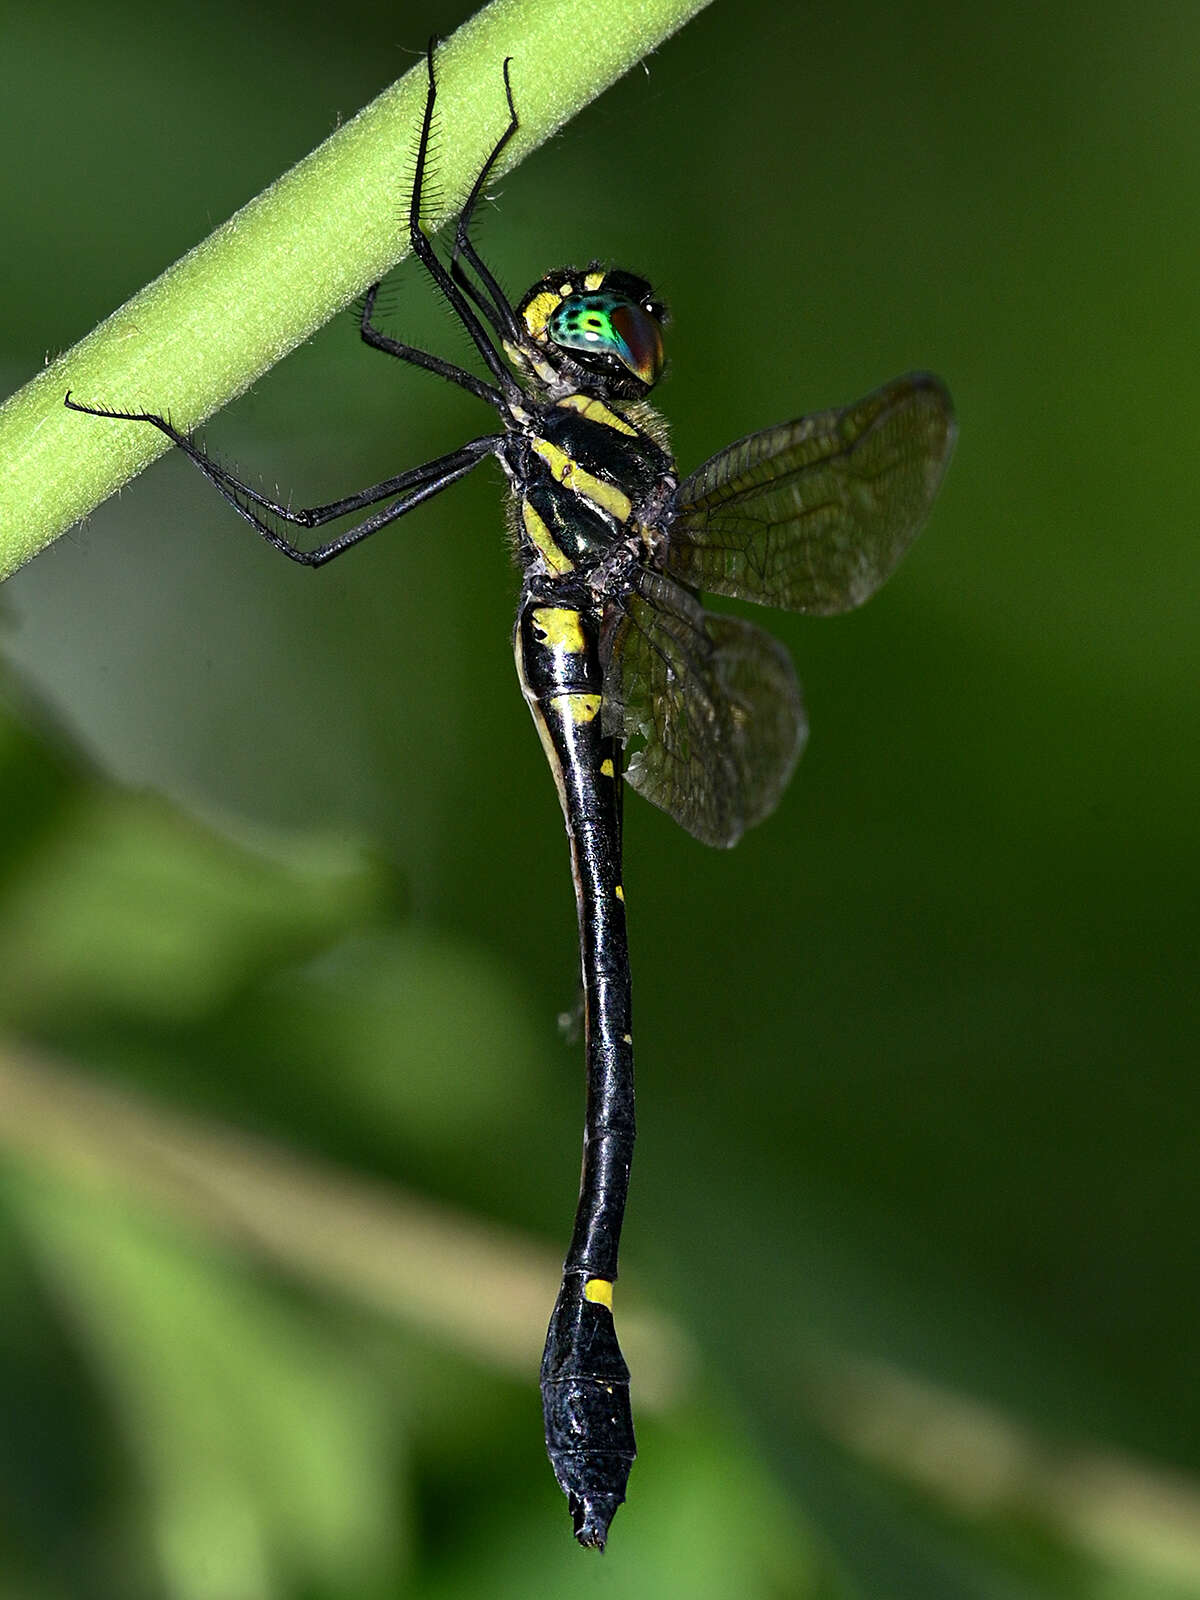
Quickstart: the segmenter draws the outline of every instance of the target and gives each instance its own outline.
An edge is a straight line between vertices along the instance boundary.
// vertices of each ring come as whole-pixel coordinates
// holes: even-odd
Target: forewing
[[[894,570],[926,519],[952,453],[955,431],[951,399],[939,379],[918,373],[896,380],[845,409],[818,414],[751,435],[714,456],[679,486],[676,515],[668,531],[667,570],[692,587],[800,612],[831,614],[851,609],[869,598]]]
[[[625,774],[632,786],[706,844],[733,846],[746,828],[763,819],[777,805],[803,747],[807,729],[799,687],[788,652],[770,635],[739,618],[707,612],[671,578],[643,570],[634,589],[612,614],[606,633],[604,712],[606,733],[624,736],[630,747]]]

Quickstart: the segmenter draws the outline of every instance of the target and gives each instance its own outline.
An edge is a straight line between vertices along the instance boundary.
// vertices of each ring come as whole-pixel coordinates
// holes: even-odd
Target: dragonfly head
[[[548,382],[594,393],[605,399],[640,399],[659,381],[664,367],[663,328],[668,313],[647,281],[635,275],[594,265],[584,270],[565,268],[547,275],[529,290],[516,310],[536,351],[535,367]]]

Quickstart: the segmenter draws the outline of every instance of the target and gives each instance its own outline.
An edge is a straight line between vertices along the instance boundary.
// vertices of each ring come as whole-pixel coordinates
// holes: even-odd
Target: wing
[[[632,786],[706,844],[727,847],[775,808],[802,750],[808,732],[800,692],[789,654],[774,638],[739,618],[705,612],[696,600],[669,577],[643,569],[634,590],[612,612],[605,629],[604,731],[630,741],[625,775]]]
[[[950,397],[938,378],[915,373],[898,379],[845,409],[818,414],[751,435],[712,457],[680,486],[676,499],[677,513],[668,530],[667,571],[694,588],[802,612],[831,615],[860,605],[887,579],[914,540],[928,514],[953,450],[955,427]]]

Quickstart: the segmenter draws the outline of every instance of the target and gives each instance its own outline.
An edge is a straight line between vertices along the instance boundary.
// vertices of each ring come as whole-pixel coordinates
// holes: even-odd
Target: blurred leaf
[[[180,1600],[282,1595],[295,1583],[351,1587],[389,1567],[402,1528],[388,1486],[395,1471],[396,1423],[377,1382],[311,1321],[273,1305],[269,1295],[159,1221],[140,1218],[51,1182],[28,1180],[5,1189],[110,1402],[113,1416],[126,1433],[146,1491],[147,1539],[168,1593]]]
[[[212,1010],[255,971],[359,921],[379,896],[380,878],[343,845],[321,840],[289,839],[287,865],[233,846],[149,798],[93,789],[84,797],[66,826],[32,852],[0,906],[0,1007],[10,1020],[28,1026],[44,1016],[104,1010],[167,1021],[194,1018]]]

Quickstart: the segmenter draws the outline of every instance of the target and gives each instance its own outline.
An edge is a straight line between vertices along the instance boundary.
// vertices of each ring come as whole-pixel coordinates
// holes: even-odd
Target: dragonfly
[[[510,531],[522,581],[513,640],[518,675],[557,788],[567,832],[579,927],[586,1084],[582,1174],[576,1217],[539,1371],[547,1452],[581,1545],[603,1550],[636,1454],[628,1371],[616,1334],[612,1302],[635,1137],[631,983],[622,870],[623,783],[628,784],[709,846],[729,847],[776,807],[803,748],[808,726],[793,664],[782,644],[743,618],[704,609],[702,592],[823,616],[858,607],[889,577],[925,522],[954,448],[955,422],[947,388],[930,374],[901,376],[855,403],[748,434],[680,480],[662,419],[646,400],[663,374],[666,307],[645,278],[595,263],[548,272],[514,306],[477,251],[469,230],[484,189],[519,126],[509,57],[502,66],[508,118],[459,213],[447,264],[436,252],[422,221],[437,90],[434,40],[426,52],[427,86],[408,213],[410,247],[472,341],[487,378],[385,334],[375,322],[378,282],[362,298],[359,331],[369,346],[463,388],[495,411],[499,428],[433,460],[322,506],[293,509],[234,476],[164,415],[64,400],[71,411],[156,428],[184,452],[271,547],[303,566],[321,568],[494,457],[508,479]],[[361,513],[362,520],[312,549],[295,543],[286,528],[314,529]]]

